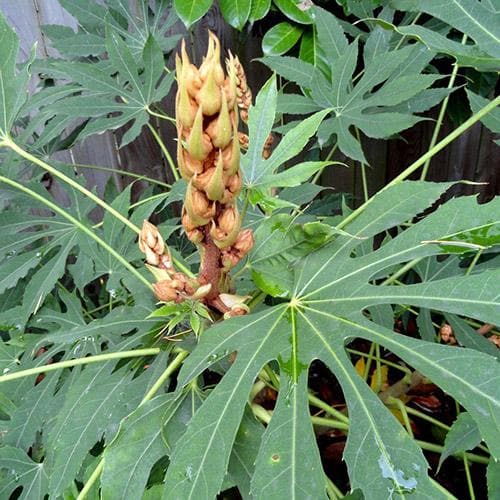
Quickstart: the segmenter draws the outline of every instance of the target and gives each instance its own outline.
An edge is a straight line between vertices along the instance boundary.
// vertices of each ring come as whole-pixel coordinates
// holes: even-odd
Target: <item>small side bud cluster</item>
[[[201,299],[209,293],[212,285],[201,286],[198,280],[189,278],[183,273],[177,272],[173,265],[171,256],[165,243],[156,226],[145,220],[140,233],[138,243],[140,249],[146,256],[147,267],[155,277],[157,281],[153,286],[156,297],[161,301],[166,302],[174,301],[178,303],[186,299]]]

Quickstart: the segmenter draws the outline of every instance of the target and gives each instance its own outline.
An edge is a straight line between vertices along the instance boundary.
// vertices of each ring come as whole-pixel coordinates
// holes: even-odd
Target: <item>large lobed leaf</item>
[[[230,352],[237,351],[236,360],[193,418],[179,446],[175,447],[167,473],[163,498],[212,498],[220,490],[234,442],[252,384],[264,365],[274,359],[280,365],[280,395],[271,420],[264,434],[251,484],[253,496],[257,498],[326,498],[319,454],[313,444],[306,393],[307,368],[314,359],[321,359],[336,376],[342,388],[349,409],[349,432],[345,455],[352,487],[361,489],[368,498],[404,497],[411,493],[427,498],[448,498],[427,475],[428,465],[419,447],[357,373],[345,351],[345,344],[358,336],[382,345],[437,384],[466,408],[494,456],[500,456],[500,412],[499,366],[495,358],[475,350],[439,345],[403,336],[369,319],[362,312],[376,304],[405,304],[462,314],[493,323],[500,322],[499,272],[439,279],[414,285],[383,286],[372,284],[373,275],[382,276],[396,264],[445,252],[440,246],[427,243],[480,227],[498,223],[500,200],[479,206],[472,197],[453,200],[372,252],[361,251],[365,240],[411,219],[431,205],[450,185],[445,183],[405,182],[379,193],[373,200],[371,207],[344,228],[350,234],[340,234],[329,244],[296,264],[294,282],[284,302],[251,315],[226,321],[209,329],[184,365],[178,383],[183,386]],[[304,459],[309,473],[304,475]]]
[[[364,54],[365,66],[362,75],[355,75],[359,54],[359,40],[355,39],[349,44],[336,17],[320,8],[314,8],[319,45],[328,64],[325,68],[288,57],[269,56],[262,59],[265,64],[286,78],[300,85],[306,94],[301,100],[300,106],[294,113],[306,113],[313,106],[332,110],[331,115],[319,126],[318,137],[320,144],[324,144],[334,135],[339,148],[346,156],[367,163],[358,139],[353,134],[356,128],[371,138],[386,138],[412,126],[423,119],[412,113],[424,111],[444,98],[447,92],[428,95],[429,87],[441,76],[421,73],[434,56],[434,52],[421,45],[408,46],[391,50],[389,45],[377,44],[377,51],[371,46],[376,42],[371,42]],[[416,102],[406,106],[413,98]]]

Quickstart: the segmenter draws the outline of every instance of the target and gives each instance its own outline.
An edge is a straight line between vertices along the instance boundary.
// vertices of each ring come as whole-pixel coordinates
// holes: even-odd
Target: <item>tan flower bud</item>
[[[190,181],[187,189],[184,206],[185,210],[193,224],[197,227],[207,224],[215,215],[215,210],[216,208],[214,203],[210,204],[205,194],[194,187]]]
[[[211,116],[219,112],[222,102],[221,93],[216,82],[215,74],[215,69],[211,66],[208,70],[207,76],[196,96],[196,100],[203,111],[203,114],[207,116]]]
[[[203,241],[204,236],[203,232],[196,228],[195,229],[188,231],[186,229],[186,234],[189,240],[196,245],[197,245]]]
[[[220,43],[217,37],[209,30],[209,36],[207,53],[200,68],[200,75],[203,80],[207,79],[210,71],[214,71],[213,75],[217,84],[218,85],[222,85],[224,81],[224,72],[220,63]]]
[[[193,159],[201,161],[207,158],[208,155],[213,148],[209,136],[203,132],[203,117],[202,108],[199,107],[190,133],[187,142],[187,150],[189,154]]]
[[[225,209],[219,217],[217,221],[217,226],[214,222],[210,231],[210,235],[215,244],[218,248],[223,249],[230,247],[235,242],[241,227],[241,219],[237,211],[236,207],[231,207]]]
[[[246,150],[248,149],[249,141],[248,135],[242,132],[238,132],[238,137],[240,145],[242,149]]]
[[[237,196],[241,190],[242,186],[242,181],[240,172],[238,171],[236,174],[231,176],[227,178],[226,183],[226,187],[230,192],[234,194],[234,196]]]
[[[164,280],[153,284],[153,289],[156,296],[161,302],[179,301],[180,296],[178,290],[174,287],[175,283],[171,280]]]
[[[234,248],[238,251],[239,255],[242,257],[248,253],[252,249],[254,242],[253,231],[250,229],[244,229],[239,233],[237,238],[234,244]]]
[[[227,105],[227,102],[224,95],[221,90],[221,108],[218,117],[211,122],[206,129],[206,132],[210,137],[214,146],[218,148],[225,148],[230,143],[232,135],[232,125]]]
[[[239,215],[235,207],[228,207],[230,208],[225,208],[219,216],[217,220],[218,227],[226,234],[231,232],[236,224],[238,223]]]
[[[140,250],[146,254],[146,260],[149,264],[157,266],[160,262],[160,256],[164,253],[165,249],[164,241],[157,228],[146,220],[144,220],[141,231],[139,235],[138,244]]]
[[[244,302],[250,298],[250,296],[242,296],[230,294],[222,293],[219,297],[223,304],[231,310],[236,312],[237,310],[245,311],[241,314],[246,314],[249,310],[248,306]]]
[[[198,227],[194,224],[189,215],[184,208],[181,219],[184,229],[188,232],[193,230],[197,228]]]
[[[212,286],[210,283],[205,285],[200,286],[196,289],[192,295],[191,299],[199,300],[203,298],[210,292]]]
[[[225,189],[224,177],[223,162],[221,153],[219,152],[218,160],[215,169],[213,169],[213,173],[208,182],[205,188],[205,192],[209,200],[216,201],[220,200],[223,197]]]
[[[191,63],[188,55],[186,49],[185,40],[183,40],[181,45],[182,59],[182,69],[181,78],[183,83],[186,87],[191,97],[195,97],[201,87],[202,83],[198,69]],[[177,80],[179,83],[179,76]]]
[[[226,272],[237,265],[241,259],[237,255],[230,251],[230,249],[229,249],[222,251],[222,256],[221,258],[223,267]]]
[[[179,170],[183,179],[190,180],[195,174],[203,172],[203,163],[200,161],[190,157],[189,155],[182,145],[181,141],[179,139],[177,146],[177,159]]]
[[[233,55],[229,51],[229,57],[226,61],[226,69],[228,74],[228,78],[224,82],[224,91],[228,104],[228,108],[232,109],[236,103],[237,72]]]

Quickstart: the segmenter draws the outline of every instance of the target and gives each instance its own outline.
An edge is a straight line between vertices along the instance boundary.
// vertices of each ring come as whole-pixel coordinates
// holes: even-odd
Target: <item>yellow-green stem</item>
[[[152,286],[146,278],[114,249],[97,235],[89,228],[83,224],[77,219],[58,206],[34,191],[11,179],[1,176],[0,177],[0,181],[10,185],[24,192],[44,204],[56,213],[60,215],[70,222],[76,227],[95,241],[109,253],[147,287],[152,290]]]
[[[176,124],[176,122],[175,118],[169,116],[161,113],[158,113],[154,111],[149,108],[147,108],[147,112],[151,115],[158,118],[171,122],[171,123]]]
[[[432,148],[404,170],[401,174],[396,177],[377,193],[381,193],[386,190],[403,181],[422,166],[427,160],[431,158],[480,120],[486,115],[497,107],[500,103],[500,95],[490,102],[439,142]],[[374,197],[373,197],[356,209],[338,224],[337,228],[341,229],[345,227],[351,222],[370,205]]]
[[[443,101],[441,105],[437,120],[434,129],[430,144],[428,149],[432,149],[435,145],[437,141],[439,134],[444,118],[448,104],[449,100],[449,95],[447,95]],[[449,90],[453,87],[458,72],[459,66],[456,62],[451,74],[447,87]],[[430,164],[431,158],[428,158],[424,164],[421,174],[420,180],[425,180],[427,175]],[[467,40],[467,35],[464,34],[461,43],[465,44]]]
[[[62,164],[69,167],[83,168],[86,169],[92,169],[121,175],[139,180],[143,180],[156,185],[169,189],[171,188],[171,185],[144,175],[131,172],[120,169],[95,165],[75,163],[73,164]]]
[[[34,156],[17,145],[11,138],[7,137],[0,143],[0,147],[5,147],[9,148],[20,156],[33,163],[39,166],[52,175],[62,180],[69,185],[83,194],[123,223],[139,235],[140,229],[136,226],[124,216],[89,190],[82,186],[72,179],[42,160]]]
[[[160,148],[168,163],[174,178],[177,182],[180,178],[177,169],[173,160],[169,152],[164,143],[160,137],[158,133],[152,125],[148,123],[148,127]]]
[[[160,348],[147,348],[134,350],[108,353],[63,361],[51,364],[28,369],[0,376],[0,383],[39,374],[66,368],[93,363],[98,362],[105,362],[111,360],[155,355],[160,352]]]

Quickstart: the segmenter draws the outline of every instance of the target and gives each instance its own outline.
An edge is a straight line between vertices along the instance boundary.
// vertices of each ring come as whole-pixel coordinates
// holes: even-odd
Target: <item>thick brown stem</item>
[[[220,293],[225,291],[220,289],[221,280],[222,276],[221,251],[214,243],[209,233],[208,224],[204,229],[205,236],[202,245],[203,249],[202,254],[202,258],[199,275],[199,281],[201,285],[211,284],[211,288],[204,300],[209,305],[222,312],[227,312],[228,309],[219,298]]]

